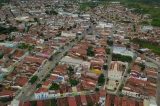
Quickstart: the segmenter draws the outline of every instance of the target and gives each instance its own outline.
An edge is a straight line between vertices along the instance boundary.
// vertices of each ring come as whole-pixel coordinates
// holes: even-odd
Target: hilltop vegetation
[[[159,12],[160,8],[160,0],[119,0],[128,7],[133,8],[134,8],[134,12],[141,14],[150,14],[152,18],[151,24],[154,26],[159,26],[160,28],[160,10]]]
[[[123,4],[130,8],[134,8],[134,11],[133,12],[140,14],[150,14],[152,18],[151,24],[154,26],[156,26],[160,27],[160,0],[108,0],[111,1],[119,1]],[[103,0],[97,0],[100,1],[105,1]]]
[[[0,0],[0,10],[1,8],[4,4],[5,3],[9,3],[10,0]]]

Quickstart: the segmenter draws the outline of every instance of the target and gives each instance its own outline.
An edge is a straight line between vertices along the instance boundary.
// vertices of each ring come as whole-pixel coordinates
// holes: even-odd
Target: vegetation
[[[89,56],[93,57],[95,54],[92,46],[89,46],[87,50],[87,56]]]
[[[131,62],[132,61],[132,57],[128,56],[126,56],[119,54],[113,54],[112,56],[113,60],[118,60],[124,62]]]
[[[4,3],[9,3],[10,0],[0,0],[0,7],[2,7]]]
[[[86,105],[89,106],[93,106],[95,105],[91,102],[90,102]]]
[[[0,98],[0,102],[5,103],[6,103],[12,100],[14,98],[11,97],[7,97],[9,98]]]
[[[151,25],[160,27],[160,18],[153,18],[152,23],[151,21]]]
[[[97,3],[91,2],[84,2],[86,3],[81,3],[79,7],[80,12],[81,11],[85,11],[91,8],[93,8],[97,6]]]
[[[104,64],[106,65],[103,65],[103,69],[106,70],[108,70],[108,65]]]
[[[70,66],[68,67],[69,75],[73,75],[74,73],[74,69]]]
[[[96,86],[95,91],[98,92],[99,90],[98,86],[97,88]]]
[[[50,102],[50,106],[57,106],[57,99],[51,99]]]
[[[127,70],[128,74],[131,73],[131,69],[129,69]]]
[[[19,49],[28,49],[30,51],[34,49],[34,45],[31,45],[23,43],[19,43],[18,46]]]
[[[153,20],[151,22],[152,25],[155,26],[160,26],[160,7],[157,5],[160,5],[160,1],[158,0],[119,0],[123,2],[122,3],[126,5],[130,8],[134,8],[134,12],[136,13],[143,14],[150,14]]]
[[[98,79],[98,85],[102,86],[103,84],[104,86],[105,80],[104,74],[101,74]]]
[[[145,64],[142,63],[138,65],[141,67],[141,71],[144,71],[145,67]]]
[[[71,86],[75,86],[80,82],[74,79],[70,79],[69,81],[71,85]]]
[[[46,10],[45,13],[49,15],[57,15],[59,13],[53,9],[49,10]]]
[[[31,101],[31,106],[37,106],[37,102],[35,101]]]
[[[144,40],[136,39],[132,39],[134,40],[130,40],[134,43],[136,43],[140,45],[140,47],[144,48],[148,48],[149,49],[153,52],[158,55],[160,55],[160,46],[158,44],[154,43]]]
[[[110,46],[114,45],[113,44],[113,41],[111,40],[107,40],[107,44]]]
[[[4,55],[1,51],[0,54],[0,59],[2,59]]]
[[[50,86],[49,90],[57,90],[61,87],[56,83],[54,83]]]
[[[105,52],[106,50],[106,54],[110,54],[110,52],[111,52],[109,48],[106,48]]]
[[[19,30],[15,27],[9,26],[11,27],[6,28],[2,26],[0,26],[0,34],[8,34],[12,32]]]
[[[124,84],[121,84],[119,90],[119,91],[123,91],[122,90],[124,86]]]
[[[38,84],[37,83],[36,88],[40,88],[42,85],[43,84]]]
[[[61,36],[61,32],[57,34],[56,33],[56,37],[60,37]]]
[[[37,77],[36,75],[32,77],[29,81],[31,84],[35,83],[37,81],[38,77],[38,75]]]

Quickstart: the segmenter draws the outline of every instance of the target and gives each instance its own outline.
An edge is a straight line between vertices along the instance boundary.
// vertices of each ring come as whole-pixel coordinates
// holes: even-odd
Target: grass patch
[[[148,48],[149,49],[153,52],[158,55],[160,55],[160,46],[158,44],[152,43],[148,41],[137,39],[133,39],[132,42],[135,43],[139,44],[140,46],[140,47],[144,48]]]

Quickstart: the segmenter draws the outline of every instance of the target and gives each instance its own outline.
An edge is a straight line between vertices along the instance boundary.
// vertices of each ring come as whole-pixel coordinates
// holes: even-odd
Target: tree
[[[133,27],[133,31],[136,32],[136,27],[134,23]]]
[[[56,37],[60,37],[61,36],[61,32],[57,34],[56,33]]]
[[[87,50],[87,56],[89,56],[93,57],[95,54],[93,50],[93,47],[91,46],[89,46]]]
[[[132,57],[130,56],[126,56],[119,54],[113,54],[112,56],[113,60],[118,60],[124,62],[131,62],[132,61]]]
[[[72,74],[70,75],[74,74],[74,70],[70,65],[68,68],[69,74]]]
[[[129,72],[127,73],[131,73],[131,69],[126,70]]]
[[[70,79],[69,81],[71,85],[71,86],[75,86],[80,82],[74,79]]]
[[[57,90],[61,87],[56,83],[54,83],[50,86],[49,90]]]
[[[93,106],[95,105],[91,102],[90,102],[86,105],[89,106]]]
[[[0,59],[2,59],[4,55],[1,51],[0,54]]]
[[[104,74],[100,74],[99,78],[98,79],[98,85],[102,86],[105,82],[105,79]]]
[[[24,43],[19,43],[18,46],[19,49],[27,49],[28,47],[28,45]]]
[[[104,64],[106,65],[103,65],[103,69],[106,70],[108,70],[108,65]]]
[[[31,51],[33,50],[35,46],[33,45],[32,45],[28,47],[28,50]]]
[[[15,27],[11,26],[7,28],[6,28],[2,26],[0,26],[0,34],[8,34],[15,31],[17,31],[19,30]]]
[[[95,90],[97,93],[99,90],[99,88],[96,87]]]
[[[31,84],[35,83],[37,81],[38,77],[39,76],[34,75],[29,81]]]
[[[49,15],[57,15],[59,13],[53,9],[49,10],[46,10],[45,13]]]
[[[40,88],[42,85],[43,84],[38,84],[37,83],[36,88]]]
[[[39,23],[39,20],[36,16],[34,19],[35,22]]]
[[[109,48],[105,48],[107,49],[105,50],[107,54],[111,54],[109,53],[111,52]]]
[[[123,91],[122,90],[124,86],[124,84],[121,84],[119,88],[119,91]]]
[[[138,65],[141,67],[141,71],[144,71],[145,67],[145,64],[142,63]]]
[[[107,44],[110,46],[113,46],[113,40],[107,40]]]

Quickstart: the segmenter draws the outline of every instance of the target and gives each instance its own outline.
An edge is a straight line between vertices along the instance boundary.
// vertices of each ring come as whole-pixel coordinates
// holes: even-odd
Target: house
[[[77,104],[75,98],[76,97],[67,97],[69,106],[77,106]]]
[[[47,99],[48,95],[48,92],[47,88],[42,88],[42,87],[38,89],[34,94],[35,98],[39,100],[43,99],[41,100],[46,99]]]

